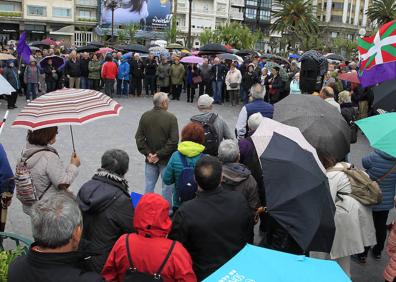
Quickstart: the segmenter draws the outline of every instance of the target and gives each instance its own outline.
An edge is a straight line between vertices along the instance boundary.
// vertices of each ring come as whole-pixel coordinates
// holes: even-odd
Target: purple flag
[[[17,51],[19,58],[23,58],[22,59],[25,64],[29,64],[30,63],[30,59],[31,51],[29,46],[27,45],[26,40],[26,32],[23,32],[20,37],[17,46]]]
[[[373,86],[384,81],[396,79],[396,60],[395,62],[383,63],[385,64],[376,65],[368,70],[366,70],[359,72],[359,79],[362,87],[366,88],[367,87]]]

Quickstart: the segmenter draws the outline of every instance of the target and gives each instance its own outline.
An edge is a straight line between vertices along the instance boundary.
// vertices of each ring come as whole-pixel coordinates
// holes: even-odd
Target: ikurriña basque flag
[[[358,38],[358,49],[360,57],[360,63],[359,78],[360,82],[363,87],[369,87],[388,80],[396,79],[396,19],[382,26],[375,35],[368,37]]]

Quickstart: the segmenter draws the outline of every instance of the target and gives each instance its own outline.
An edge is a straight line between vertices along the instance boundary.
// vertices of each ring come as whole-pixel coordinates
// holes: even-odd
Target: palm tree
[[[271,27],[271,32],[278,32],[292,36],[296,38],[304,47],[306,46],[310,36],[317,34],[319,30],[318,19],[314,15],[311,1],[299,0],[278,0],[274,3],[276,8],[272,12],[275,20]]]
[[[395,19],[396,19],[396,1],[394,0],[373,0],[366,13],[368,17],[372,22],[377,21],[377,25],[382,25],[387,23]]]

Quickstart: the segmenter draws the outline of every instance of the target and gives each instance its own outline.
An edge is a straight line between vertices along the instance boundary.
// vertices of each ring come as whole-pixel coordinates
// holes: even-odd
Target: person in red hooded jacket
[[[148,193],[141,198],[136,208],[133,223],[137,233],[122,235],[115,244],[107,260],[102,272],[103,278],[107,281],[115,281],[119,282],[124,281],[125,274],[130,265],[129,264],[126,246],[126,236],[128,236],[129,248],[133,263],[138,272],[142,272],[153,275],[158,270],[168,253],[172,245],[173,241],[167,238],[168,233],[170,232],[172,223],[169,217],[169,204],[164,198],[157,194],[153,193]],[[166,282],[176,281],[181,282],[196,282],[197,280],[192,267],[192,261],[190,255],[180,242],[176,242],[169,258],[160,274],[162,279]]]

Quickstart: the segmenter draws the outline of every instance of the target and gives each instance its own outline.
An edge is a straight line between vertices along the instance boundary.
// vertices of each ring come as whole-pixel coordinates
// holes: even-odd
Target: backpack
[[[178,197],[180,202],[183,202],[191,200],[191,199],[195,198],[197,189],[197,184],[195,180],[194,172],[194,168],[193,166],[189,166],[186,157],[179,152],[178,154],[183,165],[183,168],[179,177],[177,185],[178,191]]]
[[[129,264],[129,266],[125,274],[124,281],[125,282],[146,282],[155,281],[159,282],[163,281],[162,276],[161,278],[161,273],[173,250],[175,246],[176,242],[177,241],[173,241],[171,246],[165,258],[157,272],[154,273],[154,275],[142,272],[139,272],[133,263],[131,254],[129,246],[129,235],[131,234],[127,234],[126,237],[126,247]]]
[[[352,197],[364,205],[372,205],[379,204],[382,200],[382,192],[379,186],[378,182],[385,178],[389,173],[386,174],[382,177],[376,181],[370,179],[370,178],[362,169],[356,168],[352,165],[349,167],[347,163],[341,162],[343,168],[333,168],[327,171],[340,171],[344,172],[347,176],[350,182],[352,190],[351,193],[337,192],[337,196],[342,199],[341,195],[348,195]]]
[[[219,145],[218,134],[214,126],[214,123],[218,116],[217,114],[212,113],[212,114],[208,121],[204,121],[197,119],[193,116],[190,121],[199,123],[203,126],[205,134],[205,141],[203,145],[205,146],[205,149],[203,153],[208,154],[213,156],[217,156],[218,154],[218,149]]]
[[[29,206],[33,205],[36,201],[40,200],[52,185],[51,182],[39,197],[35,187],[33,181],[30,170],[27,166],[27,161],[38,152],[46,151],[55,152],[49,149],[43,149],[35,152],[26,158],[22,157],[16,167],[15,176],[16,197],[18,198],[23,205]]]

